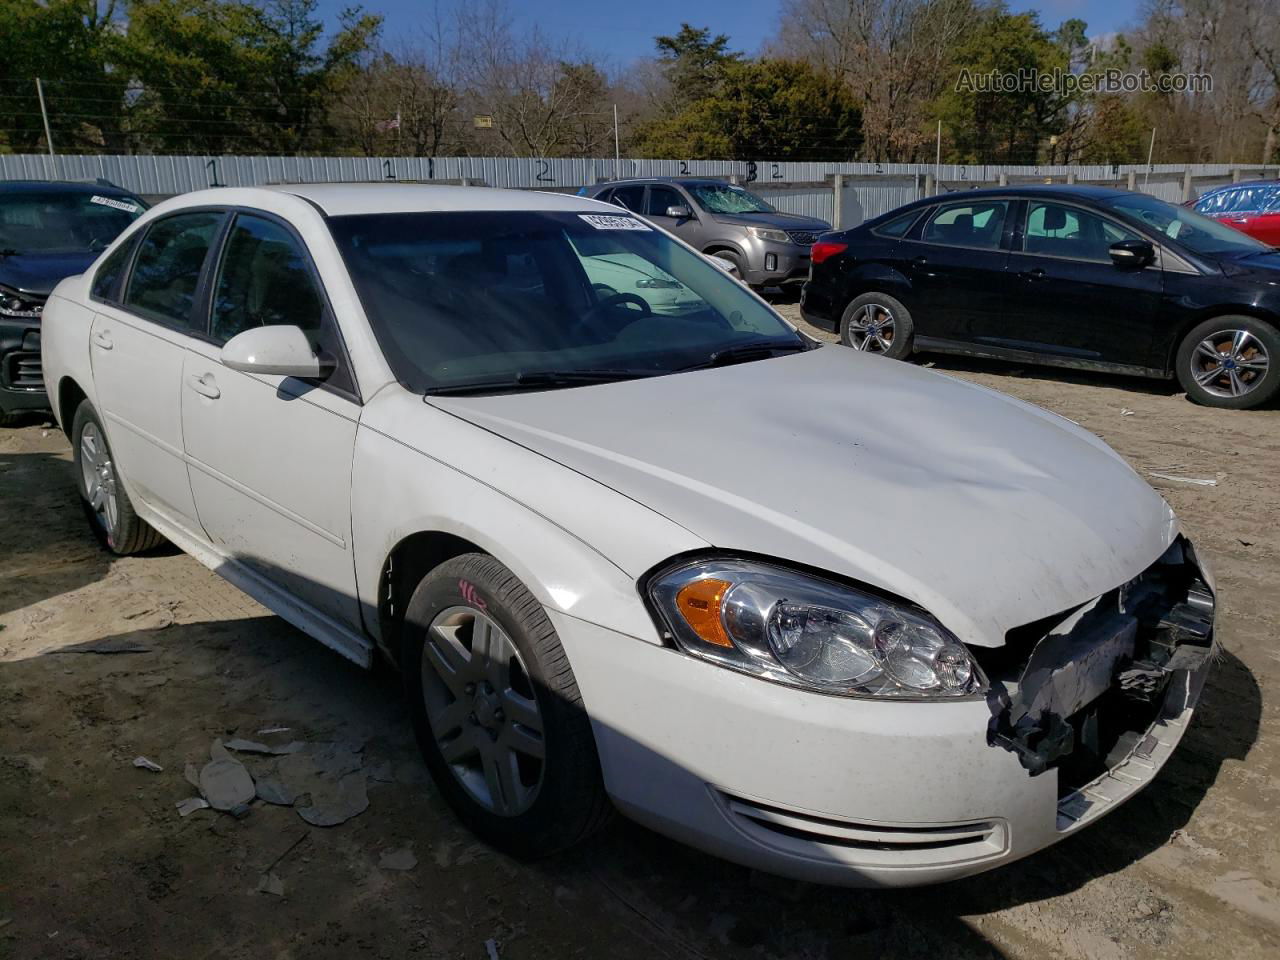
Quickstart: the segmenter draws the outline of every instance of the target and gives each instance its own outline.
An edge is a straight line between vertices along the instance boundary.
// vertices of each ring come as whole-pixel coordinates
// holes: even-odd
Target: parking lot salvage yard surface
[[[1152,788],[1078,836],[1008,868],[939,888],[895,892],[851,891],[797,885],[728,865],[620,821],[586,848],[551,862],[521,864],[489,851],[456,822],[427,779],[393,675],[365,673],[295,630],[175,549],[117,560],[91,541],[77,500],[67,443],[59,430],[33,425],[0,433],[0,958],[169,958],[488,957],[555,957],[967,957],[1090,958],[1271,957],[1280,954],[1280,835],[1274,830],[1280,791],[1280,537],[1280,411],[1230,412],[1196,407],[1161,383],[937,358],[940,371],[1005,391],[1071,418],[1107,441],[1171,502],[1216,574],[1220,597],[1219,632],[1223,648],[1190,731]],[[200,807],[181,816],[176,806],[196,794],[185,767],[204,768],[216,739],[225,746],[307,744],[290,752],[230,751],[255,777],[296,792],[287,773],[332,745],[334,783],[359,774],[368,809],[334,826],[315,826],[292,807],[256,800],[243,818]],[[797,478],[797,495],[829,497],[832,509],[850,509],[847,494]],[[850,430],[876,429],[874,408]],[[133,766],[135,756],[153,761],[161,772]]]

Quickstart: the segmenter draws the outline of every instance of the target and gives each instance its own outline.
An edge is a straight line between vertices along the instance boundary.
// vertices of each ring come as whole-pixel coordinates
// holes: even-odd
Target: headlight
[[[728,559],[695,561],[659,574],[649,585],[650,596],[681,649],[694,656],[767,679],[832,694],[907,699],[958,698],[978,693],[986,681],[966,648],[941,625],[922,612],[843,585],[768,564]]]
[[[789,235],[782,230],[750,226],[747,229],[750,234],[758,239],[786,243],[791,242]]]
[[[44,299],[24,294],[7,286],[0,286],[0,316],[28,319],[40,317],[44,304]]]

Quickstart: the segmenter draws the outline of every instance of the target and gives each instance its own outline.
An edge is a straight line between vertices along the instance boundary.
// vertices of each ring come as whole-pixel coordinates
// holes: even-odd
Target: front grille
[[[6,356],[5,378],[9,386],[14,389],[43,390],[44,386],[42,374],[41,355],[37,352],[16,351]]]
[[[893,825],[862,823],[788,810],[720,793],[724,811],[738,828],[757,841],[798,855],[886,866],[922,866],[969,861],[1001,854],[1007,848],[1007,832],[1002,821],[982,821],[952,824]]]
[[[788,230],[788,235],[794,243],[802,245],[811,245],[816,242],[818,234],[812,231]]]

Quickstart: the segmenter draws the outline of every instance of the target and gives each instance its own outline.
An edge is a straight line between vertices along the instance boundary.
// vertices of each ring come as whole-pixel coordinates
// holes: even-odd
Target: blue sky
[[[537,22],[547,33],[572,35],[587,49],[618,67],[653,52],[653,36],[675,32],[683,20],[729,34],[735,48],[752,54],[777,31],[779,0],[511,0],[511,8],[524,23]],[[1120,30],[1139,21],[1139,0],[1007,0],[1013,11],[1037,9],[1048,26],[1053,27],[1073,15],[1088,22],[1090,36]],[[411,39],[432,8],[432,0],[362,0],[367,10],[385,15],[384,41],[394,49],[397,38]],[[358,0],[320,0],[320,9],[331,22],[338,10]]]

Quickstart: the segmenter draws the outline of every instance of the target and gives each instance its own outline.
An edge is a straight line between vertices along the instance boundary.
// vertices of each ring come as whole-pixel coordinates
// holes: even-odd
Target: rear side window
[[[172,216],[154,223],[140,244],[124,300],[124,305],[157,322],[185,332],[202,332],[203,324],[194,314],[196,292],[201,272],[211,244],[224,217],[219,212],[199,212]]]
[[[999,249],[1008,207],[1008,200],[943,204],[927,226],[923,238],[925,242],[946,245],[985,249]]]
[[[873,229],[874,234],[891,238],[900,238],[906,234],[919,215],[919,210],[913,210],[905,214],[900,215]]]
[[[644,185],[631,185],[615,189],[609,202],[638,213],[642,210],[644,194]]]
[[[121,280],[126,269],[135,244],[135,238],[130,238],[108,256],[95,274],[91,289],[92,298],[102,301],[112,302],[118,299]]]

